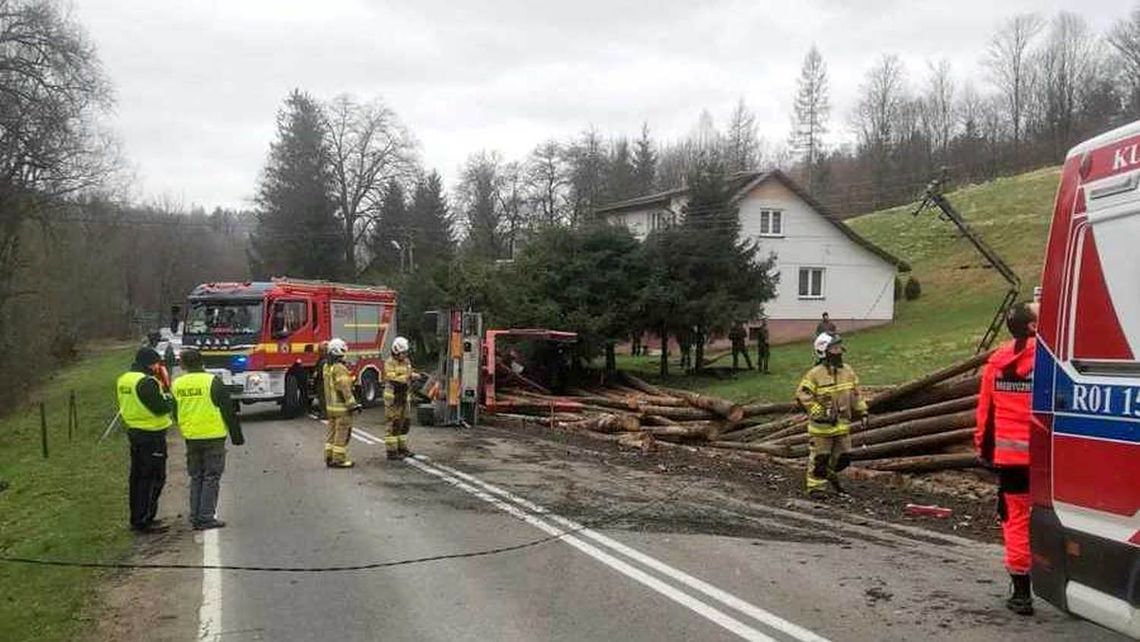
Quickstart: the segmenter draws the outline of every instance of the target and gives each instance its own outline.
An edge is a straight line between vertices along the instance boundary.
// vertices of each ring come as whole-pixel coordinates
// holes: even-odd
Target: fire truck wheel
[[[281,403],[282,415],[287,418],[294,418],[300,416],[304,410],[306,403],[304,391],[300,381],[296,375],[292,374],[286,376],[284,397]]]
[[[362,405],[366,407],[374,407],[380,404],[382,399],[380,382],[376,373],[374,370],[368,370],[362,373],[360,387]]]

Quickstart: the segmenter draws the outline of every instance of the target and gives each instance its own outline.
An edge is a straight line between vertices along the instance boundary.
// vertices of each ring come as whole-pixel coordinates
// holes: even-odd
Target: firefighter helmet
[[[405,354],[409,351],[410,347],[409,341],[404,336],[397,336],[393,342],[391,350],[393,355],[397,356]]]
[[[824,359],[829,348],[835,346],[841,347],[842,339],[838,334],[832,334],[824,332],[819,334],[815,340],[813,346],[816,355],[818,359]]]
[[[339,338],[334,338],[327,342],[329,343],[327,348],[329,356],[338,357],[344,357],[348,351],[348,347],[345,341]]]

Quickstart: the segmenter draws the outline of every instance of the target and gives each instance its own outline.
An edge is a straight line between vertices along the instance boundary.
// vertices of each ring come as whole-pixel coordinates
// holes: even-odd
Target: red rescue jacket
[[[1030,426],[1032,421],[1031,400],[1036,339],[1030,338],[1020,342],[1013,340],[1001,345],[988,360],[981,379],[974,443],[980,457],[998,467],[1029,466],[1029,444]]]

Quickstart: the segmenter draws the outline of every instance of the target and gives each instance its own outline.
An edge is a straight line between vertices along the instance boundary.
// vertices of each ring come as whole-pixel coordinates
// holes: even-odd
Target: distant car
[[[179,356],[182,349],[182,335],[173,333],[168,327],[160,328],[158,333],[160,338],[159,342],[155,346],[156,351],[165,359],[167,348],[173,349],[175,364],[179,363],[180,358]]]

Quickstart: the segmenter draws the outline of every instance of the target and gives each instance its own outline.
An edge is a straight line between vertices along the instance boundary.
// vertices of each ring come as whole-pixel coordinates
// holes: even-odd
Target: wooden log
[[[888,410],[901,410],[934,404],[979,394],[980,378],[967,378],[956,381],[946,382],[917,392],[892,404]]]
[[[652,434],[657,438],[677,437],[682,438],[696,438],[708,440],[715,439],[719,427],[717,422],[696,422],[671,426],[642,426],[640,431]]]
[[[764,453],[769,455],[778,456],[788,456],[787,448],[781,446],[772,444],[750,443],[716,440],[718,441],[711,441],[705,445],[715,448],[747,451]]]
[[[744,411],[743,407],[728,400],[677,389],[663,389],[666,393],[682,398],[692,406],[700,409],[707,410],[733,422],[740,422],[744,417]]]
[[[797,406],[796,402],[778,402],[776,403],[758,403],[748,404],[743,406],[744,417],[749,417],[766,414],[782,414],[796,410]]]
[[[603,415],[576,422],[565,422],[559,425],[569,429],[586,430],[603,433],[636,432],[642,428],[636,418],[623,415]]]
[[[666,426],[679,425],[679,422],[673,420],[663,416],[647,414],[642,419],[642,423],[645,425],[660,426]]]
[[[789,420],[789,425],[760,439],[760,441],[771,443],[777,443],[786,445],[786,441],[791,438],[806,435],[807,425],[807,417],[800,415],[794,423]]]
[[[661,389],[646,382],[635,376],[620,370],[618,375],[627,385],[642,392],[652,396],[673,396],[666,393]]]
[[[908,410],[880,415],[872,416],[868,423],[868,429],[873,429],[901,423],[907,421],[929,417],[943,416],[976,408],[977,395],[970,396]],[[790,436],[783,439],[782,443],[788,445],[795,445],[806,444],[809,438],[806,432]],[[860,423],[852,424],[852,434],[857,434],[865,431]]]
[[[978,466],[975,455],[971,453],[956,453],[893,458],[862,461],[858,465],[877,470],[914,473],[921,472],[929,472],[941,470],[970,468]]]
[[[964,411],[948,415],[919,419],[852,434],[851,439],[853,448],[858,446],[876,444],[965,428],[974,426],[975,420],[974,411]],[[792,446],[790,450],[798,456],[806,455],[808,451],[808,445],[805,439],[805,443]]]
[[[753,426],[731,431],[722,435],[722,439],[737,441],[751,441],[768,436],[783,429],[803,422],[803,417],[797,415],[790,417],[784,417],[776,420]]]
[[[652,414],[680,421],[687,421],[719,419],[718,415],[709,411],[691,407],[684,407],[680,408],[676,407],[656,406],[645,405],[640,407],[640,411],[646,414]]]
[[[927,435],[909,438],[853,448],[850,455],[853,460],[866,460],[908,454],[933,453],[949,445],[970,441],[974,433],[973,428],[966,428]]]
[[[905,383],[875,397],[869,402],[872,410],[890,406],[893,401],[901,399],[916,392],[927,388],[956,376],[975,370],[984,364],[993,351],[989,351],[975,356],[963,361],[953,364],[921,378]]]

